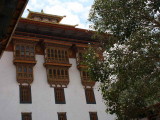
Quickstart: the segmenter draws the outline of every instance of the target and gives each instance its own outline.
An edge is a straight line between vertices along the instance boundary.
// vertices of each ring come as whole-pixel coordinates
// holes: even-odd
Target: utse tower
[[[63,24],[60,23],[65,16],[61,16],[46,14],[42,12],[35,12],[29,11],[28,18],[21,18],[12,37],[11,41],[7,48],[6,48],[0,61],[0,120],[114,120],[114,116],[110,115],[105,112],[106,107],[102,99],[101,93],[98,89],[99,84],[91,80],[86,70],[86,66],[82,64],[84,62],[83,55],[89,43],[96,44],[95,40],[91,39],[94,32],[83,29],[76,28],[76,26]]]

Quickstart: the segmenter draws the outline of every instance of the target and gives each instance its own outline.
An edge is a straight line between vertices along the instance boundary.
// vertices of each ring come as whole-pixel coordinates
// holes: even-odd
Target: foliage
[[[95,0],[95,1],[90,12],[90,16],[89,20],[93,23],[92,28],[99,32],[95,37],[99,42],[98,51],[104,51],[104,60],[100,59],[97,55],[97,48],[90,48],[86,57],[88,62],[86,63],[89,67],[89,72],[92,78],[93,79],[101,82],[101,87],[103,98],[105,101],[107,107],[106,111],[112,114],[117,114],[117,119],[121,120],[136,119],[142,116],[146,116],[148,113],[145,112],[148,107],[159,102],[160,100],[160,35],[160,0]]]

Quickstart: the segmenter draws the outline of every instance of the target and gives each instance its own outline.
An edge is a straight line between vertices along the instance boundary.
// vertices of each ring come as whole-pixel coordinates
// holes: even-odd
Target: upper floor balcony
[[[48,64],[53,65],[51,64],[55,65],[68,66],[69,65],[70,66],[69,62],[68,51],[68,50],[64,48],[54,47],[49,47],[45,49],[45,64]]]

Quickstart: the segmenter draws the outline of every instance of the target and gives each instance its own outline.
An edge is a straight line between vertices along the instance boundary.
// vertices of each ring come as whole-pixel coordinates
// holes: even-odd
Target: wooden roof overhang
[[[63,40],[77,40],[74,42],[83,42],[81,41],[88,43],[96,42],[96,41],[92,39],[93,31],[90,31],[85,29],[75,28],[75,26],[66,25],[62,24],[47,23],[45,22],[37,21],[29,19],[26,19],[22,18],[19,23],[17,27],[16,32],[21,32],[35,34],[41,36],[48,36],[53,37],[57,39],[57,38]]]
[[[1,57],[3,52],[8,45],[11,39],[11,37],[14,31],[21,16],[28,2],[28,0],[13,0],[7,1],[3,0],[1,1],[0,2],[0,19],[1,17],[0,22],[0,57]]]
[[[38,41],[42,41],[50,43],[61,44],[67,45],[70,46],[74,44],[77,44],[77,46],[82,46],[80,47],[88,46],[88,43],[91,41],[86,41],[82,40],[72,39],[60,37],[51,36],[45,35],[41,35],[33,33],[22,32],[16,31],[14,35],[16,37],[21,37],[25,39],[37,39]],[[91,42],[95,44],[97,42]]]

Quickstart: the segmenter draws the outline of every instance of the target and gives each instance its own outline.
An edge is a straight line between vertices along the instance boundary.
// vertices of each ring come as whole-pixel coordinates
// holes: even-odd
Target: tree
[[[150,106],[160,102],[160,0],[95,0],[90,12],[90,16],[89,21],[93,23],[92,28],[96,30],[98,34],[94,35],[95,39],[99,40],[99,50],[102,50],[104,55],[104,60],[100,59],[97,55],[97,51],[94,47],[90,47],[86,57],[89,68],[88,70],[93,80],[101,82],[100,88],[107,107],[106,111],[112,114],[117,114],[117,119],[122,120],[137,119],[148,115],[146,109]]]

